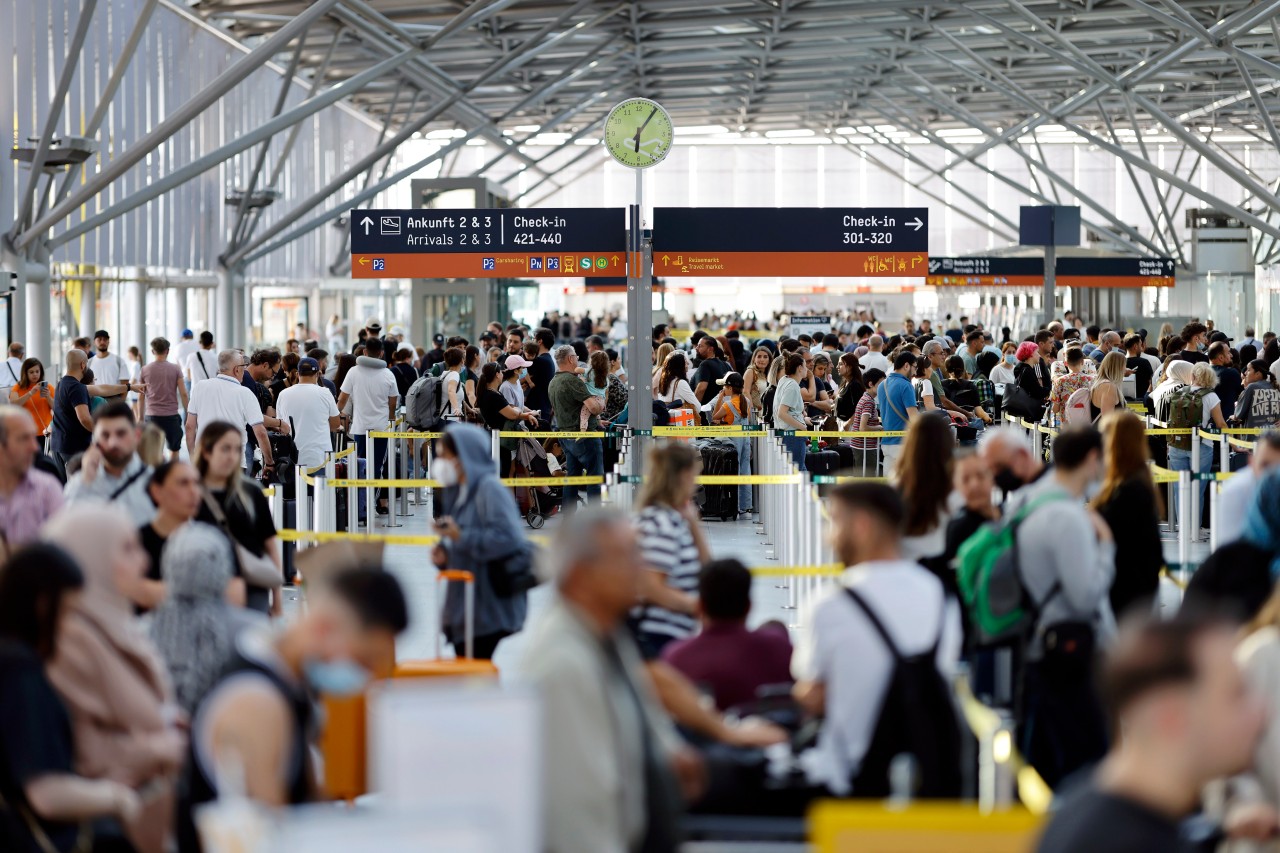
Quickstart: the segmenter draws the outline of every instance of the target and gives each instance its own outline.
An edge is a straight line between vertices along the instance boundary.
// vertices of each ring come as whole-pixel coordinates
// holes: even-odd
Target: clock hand
[[[637,131],[634,138],[635,146],[635,150],[637,154],[639,153],[640,139],[643,132],[658,110],[656,106]]]

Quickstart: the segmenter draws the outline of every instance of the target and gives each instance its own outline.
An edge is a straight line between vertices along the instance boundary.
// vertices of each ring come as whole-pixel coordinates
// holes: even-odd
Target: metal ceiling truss
[[[959,198],[952,210],[1009,241],[1018,230],[1007,210],[952,180],[958,170],[974,170],[1039,203],[1081,203],[1091,229],[1135,251],[1170,254],[1187,264],[1178,217],[1187,196],[1234,216],[1257,230],[1256,260],[1280,261],[1280,131],[1272,112],[1280,100],[1280,0],[782,0],[718,0],[712,5],[663,0],[195,0],[189,8],[249,47],[202,91],[113,158],[70,170],[56,186],[41,168],[64,121],[62,109],[98,0],[82,0],[32,165],[21,191],[10,243],[19,249],[62,245],[244,152],[244,173],[233,182],[244,192],[227,235],[225,264],[244,265],[315,229],[426,165],[456,154],[473,139],[496,147],[476,173],[507,184],[523,175],[517,198],[543,200],[598,167],[605,154],[593,142],[610,102],[638,94],[663,102],[678,126],[701,126],[729,138],[806,129],[888,173],[920,169],[910,185],[935,202]],[[158,146],[267,62],[278,62],[285,75],[266,122],[241,138],[198,157],[99,211],[95,200]],[[382,123],[375,146],[307,198],[288,200],[289,210],[267,212],[249,202],[256,191],[276,188],[305,119],[342,100]],[[1146,217],[1143,225],[1128,224],[1051,164],[1054,143],[1076,140],[1116,158]],[[83,132],[96,137],[159,0],[140,0],[140,11]],[[413,164],[396,158],[398,145],[429,132],[456,128],[462,132]],[[1207,164],[1240,188],[1237,202],[1200,188],[1195,175]],[[987,153],[1006,149],[1027,165],[1026,176],[993,167]],[[1159,167],[1152,138],[1175,140],[1179,150],[1172,170]],[[539,136],[556,130],[562,142],[547,153],[534,148]],[[916,148],[922,141],[947,153],[945,166]],[[294,79],[309,81],[304,100],[290,104]]]

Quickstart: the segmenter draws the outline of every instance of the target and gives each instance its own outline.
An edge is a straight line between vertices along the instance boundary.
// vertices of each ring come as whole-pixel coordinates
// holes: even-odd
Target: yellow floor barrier
[[[1025,853],[1033,849],[1042,824],[1041,818],[1024,809],[983,815],[973,803],[917,802],[898,808],[889,803],[848,800],[822,800],[809,813],[809,837],[815,853],[980,853]]]

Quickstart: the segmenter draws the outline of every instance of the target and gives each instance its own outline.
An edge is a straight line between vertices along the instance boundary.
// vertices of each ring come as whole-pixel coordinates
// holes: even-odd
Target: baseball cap
[[[740,388],[744,387],[744,381],[741,375],[736,372],[730,372],[723,377],[716,380],[716,384],[722,386],[728,386],[736,388]]]
[[[299,360],[298,367],[298,371],[300,375],[308,376],[317,374],[319,371],[319,362],[315,359],[309,357],[305,357]]]
[[[527,360],[517,354],[513,354],[508,356],[504,363],[504,369],[509,371],[517,369],[526,368],[532,365],[532,362]]]
[[[446,342],[446,337],[442,334],[437,334],[433,336],[433,341],[435,344],[442,345]]]
[[[183,329],[181,333],[181,337],[186,338],[193,338],[193,333],[191,329]]]
[[[379,320],[375,318],[371,318],[365,323],[365,328],[371,330],[381,331],[382,327]]]
[[[403,327],[399,325],[392,325],[389,330],[389,334],[394,335],[398,335],[402,336],[405,335],[405,331]]]
[[[110,335],[108,331],[104,329],[100,329],[95,331],[93,337],[95,339],[101,338],[105,338],[109,339]]]
[[[1230,343],[1233,339],[1227,336],[1226,333],[1220,330],[1215,330],[1208,338],[1209,342],[1223,342]]]
[[[401,343],[398,347],[397,352],[407,352],[414,353],[415,351],[412,345],[408,343]]]

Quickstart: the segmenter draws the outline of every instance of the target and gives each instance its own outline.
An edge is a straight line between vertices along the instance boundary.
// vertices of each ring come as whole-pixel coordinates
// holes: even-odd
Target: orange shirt
[[[32,414],[36,424],[38,433],[43,434],[50,426],[52,419],[51,404],[55,389],[55,385],[49,384],[49,398],[45,399],[42,395],[38,393],[29,398],[26,402],[22,404],[25,409]],[[24,394],[31,389],[15,386],[10,390],[19,394]]]

